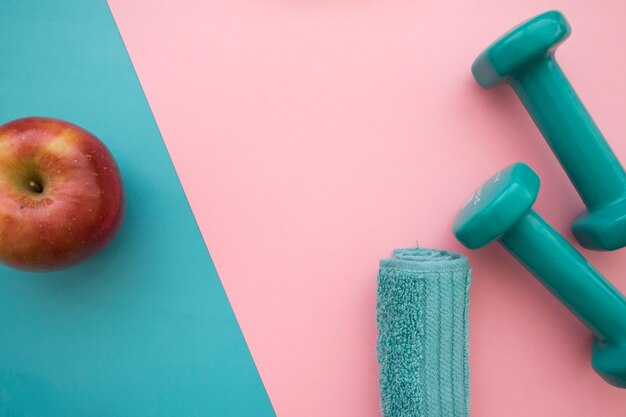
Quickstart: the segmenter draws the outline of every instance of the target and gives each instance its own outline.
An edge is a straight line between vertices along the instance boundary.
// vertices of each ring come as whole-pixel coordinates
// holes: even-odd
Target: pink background
[[[544,180],[536,209],[572,242],[569,223],[584,206],[525,111],[507,86],[486,92],[475,85],[468,67],[486,45],[517,23],[549,8],[559,8],[569,19],[575,31],[557,54],[562,66],[621,160],[626,162],[626,84],[624,80],[626,3],[622,1],[380,0],[287,1],[279,0],[109,0],[159,125],[277,414],[282,417],[367,417],[380,415],[375,352],[375,281],[378,260],[396,247],[419,245],[463,251],[469,256],[474,269],[470,314],[471,326],[472,415],[485,417],[570,416],[625,416],[626,392],[605,384],[589,367],[591,335],[525,271],[497,245],[473,253],[461,247],[450,234],[451,221],[471,192],[495,171],[514,161],[527,161]],[[626,292],[626,250],[612,253],[582,252],[620,288]]]

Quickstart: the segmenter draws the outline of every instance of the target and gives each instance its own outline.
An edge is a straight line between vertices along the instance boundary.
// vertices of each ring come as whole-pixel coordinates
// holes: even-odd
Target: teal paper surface
[[[113,19],[105,0],[3,0],[0,4],[0,124],[19,117],[35,115],[63,118],[87,129],[102,139],[117,158],[125,182],[127,199],[127,217],[119,236],[105,252],[77,267],[52,274],[31,274],[0,267],[0,416],[19,417],[215,416],[260,417],[275,415],[213,265]],[[202,126],[198,126],[198,140],[202,140]]]

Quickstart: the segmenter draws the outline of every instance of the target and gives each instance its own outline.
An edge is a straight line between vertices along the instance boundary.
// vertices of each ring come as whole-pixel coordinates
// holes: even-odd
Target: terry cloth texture
[[[384,417],[469,417],[468,313],[468,301],[471,273],[467,258],[452,252],[429,249],[410,248],[394,250],[392,258],[381,259],[378,277],[377,304],[377,324],[378,328],[377,351],[382,412]]]

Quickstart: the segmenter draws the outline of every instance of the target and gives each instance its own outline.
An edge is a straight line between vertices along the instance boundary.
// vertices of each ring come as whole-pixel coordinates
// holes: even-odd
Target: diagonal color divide
[[[105,0],[67,0],[52,2],[45,0],[7,0],[0,5],[0,123],[28,115],[43,115],[66,119],[84,127],[103,139],[117,159],[125,181],[127,196],[127,215],[124,227],[115,242],[103,254],[75,268],[59,273],[36,275],[0,268],[0,415],[16,417],[133,416],[275,416],[270,403],[194,219],[159,132]]]
[[[537,168],[544,181],[539,206],[562,231],[580,210],[580,199],[516,99],[505,91],[485,94],[472,78],[469,65],[488,43],[524,18],[550,8],[561,8],[576,27],[571,40],[559,50],[559,57],[584,100],[624,162],[626,158],[623,115],[626,103],[626,83],[614,82],[622,77],[626,54],[615,54],[615,45],[626,43],[626,31],[622,30],[626,9],[624,0],[606,0],[601,4],[563,0],[504,1],[500,0],[466,1],[364,0],[358,1],[210,0],[108,0],[212,256],[277,414],[281,417],[379,417],[375,314],[377,262],[395,247],[419,245],[461,250],[449,228],[468,194],[491,172],[520,159]],[[497,251],[470,254],[475,273],[470,312],[470,360],[472,368],[472,416],[624,417],[626,396],[597,377],[588,365],[590,345],[579,344],[586,331],[542,288]],[[626,254],[590,254],[592,262],[626,291]],[[598,60],[603,61],[602,77],[598,77]]]

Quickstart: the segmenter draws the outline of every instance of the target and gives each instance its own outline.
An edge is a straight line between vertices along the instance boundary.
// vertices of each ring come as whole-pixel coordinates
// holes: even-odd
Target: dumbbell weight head
[[[576,218],[572,224],[572,230],[577,240],[585,247],[589,249],[604,250],[612,250],[621,248],[626,246],[626,194],[623,199],[613,203],[594,210],[590,209]]]
[[[532,64],[537,60],[553,54],[558,46],[571,34],[571,27],[559,11],[550,11],[535,17],[523,23],[505,34],[480,54],[472,66],[472,73],[479,84],[484,88],[490,88],[507,81],[509,77],[524,71],[525,67]]]
[[[608,343],[595,339],[593,344],[591,361],[593,368],[601,377],[612,385],[626,389],[626,340],[621,343]]]
[[[525,164],[516,164],[492,176],[486,183],[473,193],[457,217],[453,229],[454,233],[459,241],[469,248],[476,249],[484,246],[499,238],[507,232],[521,217],[526,215],[535,202],[539,190],[540,180],[536,173]]]

